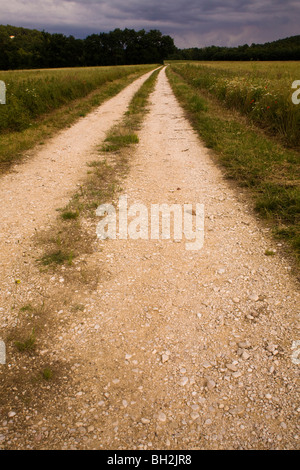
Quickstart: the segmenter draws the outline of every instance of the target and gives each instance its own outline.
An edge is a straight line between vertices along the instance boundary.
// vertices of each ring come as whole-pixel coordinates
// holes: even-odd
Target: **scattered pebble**
[[[180,386],[185,386],[188,382],[189,381],[188,377],[183,377],[178,381],[180,382],[178,382]]]
[[[167,419],[166,414],[162,412],[159,412],[158,416],[158,420],[163,423],[165,423]]]

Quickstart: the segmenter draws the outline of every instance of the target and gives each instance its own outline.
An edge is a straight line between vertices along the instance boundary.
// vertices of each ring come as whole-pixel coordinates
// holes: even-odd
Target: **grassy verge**
[[[52,104],[50,103],[47,108],[40,108],[39,113],[29,112],[25,102],[19,101],[17,109],[9,109],[13,104],[2,105],[0,109],[3,127],[1,130],[0,143],[0,173],[8,170],[11,165],[22,158],[25,152],[39,144],[43,144],[46,139],[52,136],[59,130],[68,127],[81,117],[83,117],[94,108],[101,105],[104,101],[114,96],[136,79],[155,67],[153,66],[122,67],[116,68],[115,72],[105,73],[101,79],[94,80],[87,86],[86,84],[81,87],[77,84],[73,93],[68,93],[65,99],[55,99],[59,89],[59,97],[63,98],[58,84],[63,80],[64,74],[55,85],[52,95]],[[14,116],[14,120],[18,120],[19,124],[13,124],[12,116]],[[11,116],[4,119],[4,111]],[[43,100],[41,96],[35,99],[39,102]],[[75,85],[71,83],[69,86],[71,91]],[[23,112],[20,110],[22,102],[24,106]],[[85,75],[82,77],[82,82],[84,82]],[[72,80],[76,83],[81,81]],[[85,73],[89,72],[86,68]],[[60,70],[55,72],[62,73]],[[8,122],[11,123],[9,128]],[[8,95],[7,100],[10,99]]]
[[[300,141],[300,107],[292,103],[292,84],[298,75],[298,63],[292,62],[277,65],[273,63],[254,64],[250,63],[201,63],[197,62],[172,66],[173,70],[183,77],[194,89],[205,90],[218,99],[222,105],[229,109],[233,109],[246,116],[250,121],[264,129],[270,136],[275,137],[286,147],[299,149]]]
[[[112,152],[117,151],[127,146],[138,142],[138,137],[136,133],[139,129],[146,109],[149,95],[153,89],[159,70],[156,70],[138,91],[133,98],[124,117],[123,121],[112,128],[107,137],[101,150],[105,152]]]
[[[93,238],[82,227],[82,219],[95,218],[95,211],[98,206],[108,201],[112,201],[117,192],[121,190],[121,181],[127,173],[129,164],[129,156],[126,148],[138,142],[138,137],[136,133],[139,129],[147,109],[148,98],[153,89],[159,70],[153,72],[134,96],[123,119],[111,129],[104,143],[99,147],[99,159],[88,163],[88,175],[85,183],[72,198],[67,206],[62,208],[54,229],[41,240],[46,248],[45,252],[39,261],[46,269],[64,265],[71,266],[74,260],[79,254],[92,252]]]
[[[299,268],[300,260],[300,193],[299,176],[300,165],[299,152],[287,149],[249,123],[246,118],[235,112],[229,111],[222,106],[206,92],[185,81],[184,77],[173,71],[171,67],[167,67],[167,74],[175,94],[185,110],[190,121],[208,148],[213,149],[218,159],[226,169],[227,177],[237,182],[242,186],[247,188],[254,202],[255,211],[272,227],[275,238],[286,241]]]

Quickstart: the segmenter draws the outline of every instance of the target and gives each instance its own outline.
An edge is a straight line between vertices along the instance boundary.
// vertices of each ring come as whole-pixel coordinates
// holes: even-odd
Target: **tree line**
[[[176,51],[173,39],[157,30],[151,30],[147,32],[143,29],[139,31],[131,29],[116,29],[108,33],[93,34],[83,39],[76,39],[72,36],[66,36],[62,34],[52,34],[47,32],[18,27],[0,25],[0,70],[19,69],[94,66],[121,65],[160,63],[170,55]]]
[[[256,44],[254,43],[249,46],[248,44],[236,47],[224,47],[212,46],[201,48],[193,48],[178,50],[170,55],[169,59],[178,60],[196,60],[201,61],[205,60],[234,61],[248,61],[252,60],[273,61],[300,60],[300,35],[262,44]]]
[[[0,70],[19,69],[94,66],[121,65],[156,63],[161,63],[165,60],[218,60],[222,61],[275,60],[300,60],[300,35],[264,44],[255,44],[232,47],[211,46],[202,48],[179,49],[175,47],[174,40],[169,35],[164,35],[158,30],[151,30],[147,32],[143,29],[139,31],[132,29],[116,29],[108,33],[91,34],[84,39],[77,39],[73,36],[66,36],[62,34],[53,34],[43,31],[7,25],[0,25]]]

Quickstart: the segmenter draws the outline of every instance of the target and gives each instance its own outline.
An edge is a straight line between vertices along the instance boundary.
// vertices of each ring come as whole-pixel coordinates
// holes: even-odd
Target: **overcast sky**
[[[48,31],[52,33],[56,32],[83,38],[92,33],[107,32],[117,28],[146,29],[158,29],[164,34],[168,34],[174,38],[176,46],[180,48],[191,47],[201,47],[209,45],[218,45],[231,46],[254,43],[262,43],[300,34],[300,0],[295,0],[0,0],[0,24],[8,24]]]

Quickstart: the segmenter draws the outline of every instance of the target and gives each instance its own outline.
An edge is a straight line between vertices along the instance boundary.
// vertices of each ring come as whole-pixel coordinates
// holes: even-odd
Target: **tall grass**
[[[300,77],[300,69],[299,64],[295,62],[284,64],[264,63],[260,64],[244,63],[226,63],[215,63],[175,64],[171,67],[195,88],[205,89],[229,108],[235,109],[244,114],[254,123],[273,135],[279,136],[281,140],[286,146],[300,147],[300,107],[292,103],[292,83]]]
[[[30,127],[33,123],[35,119],[39,117],[71,102],[76,99],[85,97],[94,90],[101,87],[105,84],[127,76],[135,72],[150,70],[154,66],[120,66],[118,67],[99,67],[26,71],[0,72],[0,79],[5,82],[7,91],[6,98],[7,104],[0,107],[0,134],[15,131],[21,131]]]

